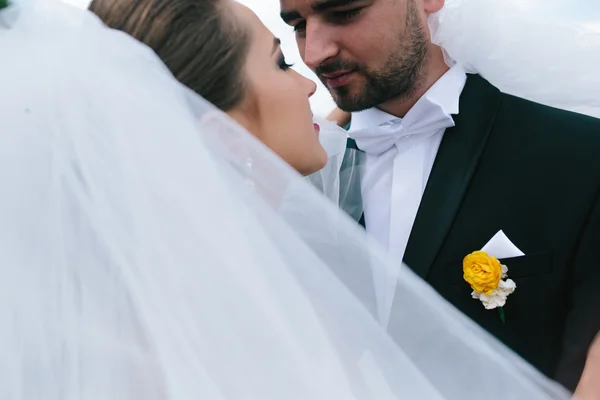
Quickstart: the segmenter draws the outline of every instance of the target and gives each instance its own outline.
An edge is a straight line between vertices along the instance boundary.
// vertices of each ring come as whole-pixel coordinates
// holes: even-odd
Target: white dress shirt
[[[367,232],[385,247],[396,261],[402,261],[425,187],[446,128],[455,126],[451,114],[458,114],[459,98],[466,82],[466,73],[461,67],[455,66],[445,73],[418,101],[402,120],[375,108],[352,114],[352,123],[349,136],[356,140],[358,148],[366,152],[366,164],[361,183],[365,219]]]

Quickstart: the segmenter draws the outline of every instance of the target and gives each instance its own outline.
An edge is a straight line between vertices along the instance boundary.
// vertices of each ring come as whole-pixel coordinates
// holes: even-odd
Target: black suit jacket
[[[600,327],[600,120],[548,107],[502,93],[478,75],[469,75],[459,103],[460,114],[454,116],[456,126],[446,130],[414,223],[404,258],[405,263],[431,285],[446,299],[544,373],[572,390],[577,384],[585,362],[588,347]],[[502,323],[497,312],[485,310],[481,303],[471,298],[471,289],[463,279],[462,260],[466,255],[483,247],[500,229],[527,255],[519,258],[500,260],[509,267],[509,277],[517,283],[517,289],[508,299],[504,309],[506,321]]]

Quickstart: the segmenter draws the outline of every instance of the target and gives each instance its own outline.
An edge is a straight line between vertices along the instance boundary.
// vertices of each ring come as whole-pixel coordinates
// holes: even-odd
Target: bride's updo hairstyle
[[[101,18],[108,27],[123,31],[152,48],[179,81],[223,111],[227,111],[242,102],[245,91],[244,76],[244,65],[250,45],[250,34],[243,25],[237,22],[233,12],[229,11],[227,1],[221,0],[93,0],[89,9]]]

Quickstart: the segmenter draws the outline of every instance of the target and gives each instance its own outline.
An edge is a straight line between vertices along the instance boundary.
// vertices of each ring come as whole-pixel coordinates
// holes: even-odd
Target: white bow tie
[[[379,155],[385,152],[395,145],[400,151],[426,139],[430,137],[439,131],[454,126],[454,121],[450,115],[446,113],[441,106],[432,102],[423,102],[416,104],[414,108],[408,113],[404,119],[394,119],[383,124],[377,127],[358,130],[349,132],[349,136],[355,140],[358,148],[369,154]]]

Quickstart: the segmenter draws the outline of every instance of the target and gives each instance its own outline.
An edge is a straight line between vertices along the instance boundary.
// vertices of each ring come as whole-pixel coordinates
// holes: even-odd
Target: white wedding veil
[[[261,144],[202,99],[180,85],[150,50],[122,33],[107,29],[92,14],[47,0],[0,9],[0,328],[0,398],[4,400],[221,400],[286,400],[497,399],[567,399],[569,393],[544,377],[451,306],[407,268],[394,265],[354,222]]]
[[[552,21],[542,18],[538,13],[524,10],[517,0],[446,0],[442,10],[430,16],[429,23],[433,43],[437,44],[445,50],[448,63],[461,63],[468,71],[478,73],[504,92],[543,104],[600,118],[600,74],[597,69],[600,64],[600,33],[573,23]],[[577,1],[573,1],[571,7],[577,7]]]

